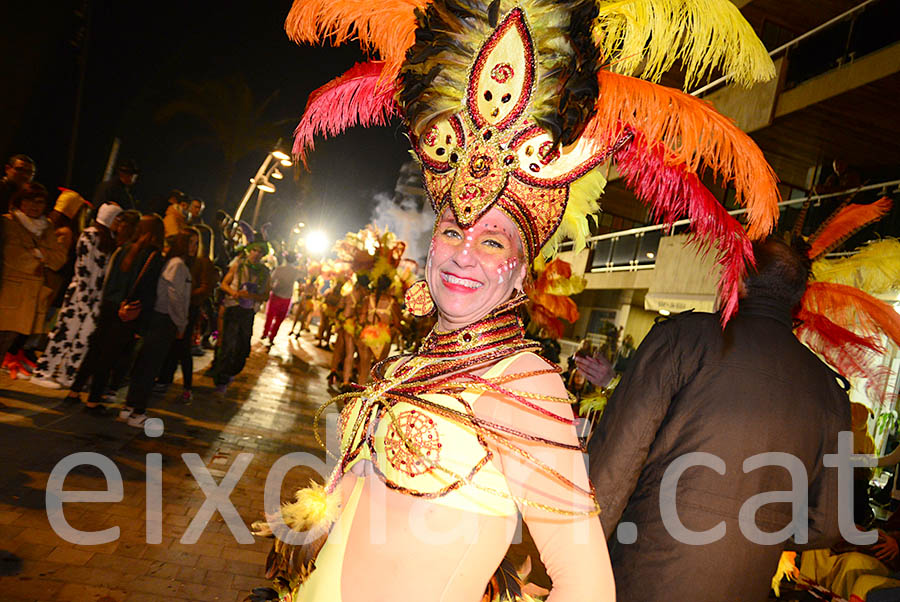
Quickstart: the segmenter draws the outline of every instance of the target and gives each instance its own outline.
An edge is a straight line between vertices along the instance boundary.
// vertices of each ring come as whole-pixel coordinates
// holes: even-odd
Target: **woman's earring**
[[[407,310],[413,315],[417,317],[423,317],[432,313],[435,308],[434,302],[429,290],[426,280],[420,280],[411,285],[405,295],[405,302]]]

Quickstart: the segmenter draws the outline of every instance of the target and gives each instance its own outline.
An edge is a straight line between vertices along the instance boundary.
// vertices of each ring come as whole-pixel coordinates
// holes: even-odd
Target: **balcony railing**
[[[789,58],[787,74],[785,80],[785,89],[789,89],[803,82],[877,50],[884,48],[900,40],[900,29],[896,26],[900,13],[900,4],[895,0],[865,0],[856,6],[782,45],[770,51],[769,55],[774,58],[783,55]],[[729,77],[724,76],[693,91],[691,95],[700,96],[726,83]]]
[[[586,271],[591,272],[610,272],[652,269],[655,265],[660,240],[665,236],[686,232],[692,220],[685,219],[669,224],[650,225],[597,235],[589,238],[587,244],[591,253]],[[890,191],[900,192],[900,180],[892,180],[828,194],[804,196],[783,201],[778,205],[782,211],[786,208],[801,205],[809,199],[814,201],[856,193],[879,190],[879,194],[886,194]],[[738,216],[748,212],[745,208],[728,211],[729,215]],[[572,242],[561,244],[561,250],[568,250],[572,248]]]

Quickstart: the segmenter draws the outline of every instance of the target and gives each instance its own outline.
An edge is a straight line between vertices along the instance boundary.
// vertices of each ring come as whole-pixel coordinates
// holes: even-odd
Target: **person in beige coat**
[[[66,250],[57,240],[55,232],[46,216],[49,207],[47,189],[36,183],[29,183],[14,194],[10,202],[10,213],[2,216],[3,269],[0,284],[0,358],[4,357],[9,347],[19,334],[46,333],[46,315],[52,291],[45,281],[45,269],[57,270],[63,266],[66,260]]]
[[[179,190],[173,190],[169,196],[167,209],[165,213],[164,219],[165,237],[167,240],[183,232],[187,227],[187,221],[184,209],[182,203],[186,202],[186,195]]]

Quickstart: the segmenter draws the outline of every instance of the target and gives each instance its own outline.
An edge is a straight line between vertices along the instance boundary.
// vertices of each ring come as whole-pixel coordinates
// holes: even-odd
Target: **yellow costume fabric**
[[[372,409],[370,416],[361,418],[370,422],[366,428],[358,430],[356,441],[349,441],[347,435],[342,435],[342,450],[349,446],[359,449],[345,470],[362,460],[372,460],[380,476],[402,488],[419,494],[434,495],[434,503],[476,513],[500,516],[514,515],[517,511],[504,477],[491,460],[492,454],[472,429],[436,414],[428,413],[415,406],[400,402],[388,410],[379,405]],[[474,414],[472,405],[481,393],[465,390],[456,398],[442,394],[421,394],[422,399],[448,409],[470,415]],[[363,402],[358,397],[345,409],[341,421],[350,426],[360,419],[359,412]],[[484,374],[485,379],[498,376],[521,355],[516,354],[497,363]],[[369,442],[360,441],[370,429],[374,433]],[[462,482],[457,476],[467,476],[470,483]],[[396,365],[387,370],[387,378],[392,375]],[[396,423],[392,422],[388,412],[393,413]],[[406,443],[416,447],[411,451]]]
[[[449,509],[452,516],[477,515],[479,537],[502,540],[499,558],[479,559],[486,547],[461,541],[442,548],[456,550],[450,556],[456,582],[451,584],[441,599],[456,600],[453,588],[470,577],[467,566],[474,561],[479,566],[498,565],[507,546],[506,537],[509,522],[515,523],[519,510],[507,479],[498,467],[499,461],[474,430],[422,408],[400,402],[391,406],[395,421],[383,406],[376,404],[368,417],[359,413],[365,405],[362,398],[356,398],[343,410],[340,426],[342,450],[355,449],[339,488],[347,500],[334,527],[316,559],[316,569],[295,594],[293,602],[306,602],[324,600],[341,602],[341,577],[344,573],[359,574],[359,569],[347,566],[348,552],[363,532],[367,542],[372,525],[371,504],[380,497],[378,484],[385,483],[388,489],[408,494],[392,497],[386,504],[400,504],[403,510],[388,512],[399,517],[402,525],[408,527],[413,508],[422,501]],[[462,392],[457,396],[423,393],[421,399],[451,410],[474,414],[473,405],[482,393]],[[523,352],[504,358],[485,372],[484,378],[500,377],[516,360],[531,353]],[[557,529],[554,523],[559,517],[545,518],[548,529]],[[555,565],[552,545],[548,547],[546,560]],[[367,421],[362,428],[352,429],[357,420]],[[387,369],[386,376],[390,378],[398,364]],[[404,439],[416,449],[415,453],[405,447]],[[348,436],[355,431],[359,434],[352,442]],[[462,481],[449,473],[466,475]],[[373,473],[366,477],[366,467],[371,467]],[[411,542],[421,545],[412,534]],[[388,533],[395,533],[389,524]],[[476,588],[483,592],[483,583]],[[352,489],[348,499],[345,492]]]
[[[316,561],[316,568],[308,580],[300,587],[299,596],[294,598],[293,602],[309,602],[318,601],[341,602],[341,580],[344,551],[346,547],[349,533],[364,484],[364,478],[356,476],[356,482],[350,497],[342,511],[338,520],[332,529],[327,542],[320,551]]]
[[[888,577],[890,569],[871,555],[855,552],[834,554],[828,549],[803,551],[800,568],[802,575],[847,600],[865,600],[869,592],[881,589],[900,587],[900,581]]]

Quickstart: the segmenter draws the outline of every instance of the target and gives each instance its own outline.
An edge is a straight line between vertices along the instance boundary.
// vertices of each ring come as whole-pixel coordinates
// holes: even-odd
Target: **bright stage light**
[[[281,161],[286,161],[290,160],[290,156],[285,153],[279,150],[276,150],[272,152],[272,156]]]
[[[325,233],[319,230],[314,230],[307,235],[306,242],[306,248],[308,253],[315,255],[322,255],[327,251],[330,241]]]

